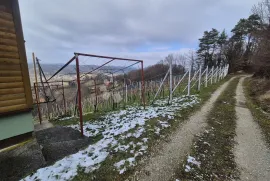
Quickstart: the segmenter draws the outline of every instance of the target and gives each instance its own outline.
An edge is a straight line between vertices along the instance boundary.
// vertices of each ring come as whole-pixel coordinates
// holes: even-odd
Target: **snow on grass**
[[[190,172],[191,168],[189,165],[186,165],[185,168],[185,172]]]
[[[168,121],[173,119],[177,111],[183,109],[193,106],[199,102],[197,96],[181,96],[183,97],[174,98],[171,105],[167,105],[167,100],[159,100],[152,106],[147,107],[145,110],[141,106],[129,107],[125,110],[117,111],[108,114],[94,121],[84,123],[84,132],[85,136],[92,137],[103,135],[97,142],[74,154],[68,156],[58,161],[52,165],[38,170],[36,172],[22,180],[44,180],[48,181],[57,180],[69,180],[78,174],[78,168],[82,168],[87,173],[91,172],[99,168],[100,164],[112,153],[125,153],[126,157],[122,158],[114,164],[115,168],[122,174],[131,167],[136,166],[136,158],[141,156],[147,152],[148,146],[147,132],[152,130],[159,135],[162,130],[170,127],[170,123]],[[150,125],[149,127],[148,121],[155,118],[162,119],[162,121],[158,120],[153,130]],[[79,130],[79,125],[71,125],[72,128]],[[131,139],[135,141],[127,141]]]
[[[122,160],[114,164],[115,167],[119,170],[119,174],[123,174],[127,169],[128,168],[124,165],[133,166],[135,166],[136,165],[135,160],[135,159],[134,157],[131,157],[125,160]]]
[[[200,167],[200,163],[201,164],[198,160],[197,162],[196,159],[194,157],[188,156],[187,163],[189,163],[186,165],[185,166],[185,172],[189,172],[193,169],[191,167],[190,165],[195,165],[195,166]],[[189,166],[188,164],[189,164],[190,164]]]
[[[196,161],[196,159],[194,157],[188,156],[188,158],[187,162],[190,163],[194,164],[195,165],[200,166],[200,162]]]
[[[76,117],[72,116],[69,116],[71,117],[65,117],[58,119],[60,121],[69,120]]]

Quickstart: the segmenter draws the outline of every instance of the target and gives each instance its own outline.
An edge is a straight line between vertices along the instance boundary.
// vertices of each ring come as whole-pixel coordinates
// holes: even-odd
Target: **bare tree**
[[[269,23],[270,25],[270,2],[269,0],[265,0],[261,2],[260,2],[252,7],[252,10],[251,10],[253,14],[256,14],[260,16],[262,22],[260,23],[263,24],[267,24]]]
[[[199,66],[200,62],[201,61],[197,62],[197,59],[198,61],[197,55],[195,50],[189,50],[189,52],[185,54],[187,62],[188,62],[187,65],[189,69],[191,66],[191,72],[193,72],[193,71],[198,69],[200,65]]]

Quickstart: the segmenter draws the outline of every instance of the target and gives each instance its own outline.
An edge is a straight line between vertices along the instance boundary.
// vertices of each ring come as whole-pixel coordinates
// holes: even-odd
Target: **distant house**
[[[0,148],[4,147],[22,140],[32,135],[33,129],[33,123],[31,113],[33,103],[31,91],[29,75],[27,62],[21,21],[18,0],[1,0],[0,3]]]

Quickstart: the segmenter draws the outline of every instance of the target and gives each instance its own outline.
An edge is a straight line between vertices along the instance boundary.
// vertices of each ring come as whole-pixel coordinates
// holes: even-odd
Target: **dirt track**
[[[241,78],[237,88],[236,94],[237,104],[235,108],[238,119],[237,121],[236,134],[237,134],[235,140],[237,144],[234,151],[236,157],[236,161],[240,169],[241,177],[240,175],[241,180],[250,180],[254,181],[257,180],[262,181],[266,181],[270,180],[270,152],[266,145],[265,141],[264,141],[259,127],[256,122],[254,122],[253,118],[249,109],[245,107],[245,103],[246,99],[243,92],[243,87],[242,85],[244,78]]]
[[[200,111],[197,112],[192,116],[189,119],[181,128],[172,135],[170,137],[168,142],[163,145],[163,149],[159,150],[156,154],[145,161],[146,165],[143,167],[141,172],[137,172],[131,180],[150,181],[164,181],[170,179],[179,164],[184,158],[189,151],[192,145],[193,140],[195,135],[203,131],[206,125],[206,117],[208,113],[212,108],[214,103],[218,97],[224,90],[232,79],[222,85],[219,89],[214,92],[209,101],[204,104]]]

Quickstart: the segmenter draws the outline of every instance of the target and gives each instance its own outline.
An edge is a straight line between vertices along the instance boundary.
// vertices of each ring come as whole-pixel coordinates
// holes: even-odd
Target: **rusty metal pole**
[[[66,103],[64,89],[64,84],[62,79],[62,85],[63,97],[63,101],[65,112],[65,116],[67,114],[66,109]],[[57,84],[57,86],[58,86],[58,85]]]
[[[79,112],[80,116],[79,114],[80,124],[81,135],[82,137],[84,136],[83,131],[83,118],[82,111],[81,96],[81,92],[80,77],[79,63],[79,59],[77,54],[75,54],[76,60],[76,68],[77,80],[78,96],[78,106]]]
[[[40,109],[40,107],[38,103],[38,101],[36,101],[38,112],[39,119],[40,121],[40,125],[42,121],[42,119]],[[36,85],[34,82],[34,87],[36,98],[36,100],[38,100],[37,89]]]
[[[40,124],[42,123],[42,119],[40,111],[39,98],[39,94],[37,84],[38,86],[37,74],[36,69],[36,65],[35,58],[36,60],[35,55],[33,51],[32,55],[34,67],[35,79],[34,87],[36,96],[36,102],[39,114],[39,118]]]
[[[142,86],[141,92],[142,98],[144,108],[145,110],[145,94],[144,96],[145,91],[144,78],[144,74],[143,61],[141,61],[141,72],[142,82],[141,86]]]

